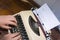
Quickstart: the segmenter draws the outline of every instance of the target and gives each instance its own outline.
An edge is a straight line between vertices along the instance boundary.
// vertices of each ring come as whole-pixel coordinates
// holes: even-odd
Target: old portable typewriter
[[[30,10],[22,11],[14,15],[13,15],[16,19],[18,23],[17,22],[18,26],[19,27],[14,27],[10,30],[7,31],[12,33],[16,32],[20,32],[20,34],[22,38],[22,40],[52,40],[50,37],[50,31],[49,30],[59,25],[60,23],[59,22],[53,13],[49,8],[47,5],[48,4],[44,4],[41,8],[33,10],[33,11]],[[52,18],[51,19],[51,17],[52,17]]]
[[[28,10],[30,11],[22,11],[19,13],[14,15],[18,23],[18,27],[16,29],[16,27],[11,29],[11,31],[10,29],[11,33],[17,32],[21,32],[20,33],[22,37],[22,40],[45,40],[45,37],[43,32],[38,24],[38,22],[34,15],[32,11]]]

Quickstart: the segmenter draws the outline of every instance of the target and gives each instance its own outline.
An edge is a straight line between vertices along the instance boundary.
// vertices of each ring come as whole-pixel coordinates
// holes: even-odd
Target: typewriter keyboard
[[[12,32],[10,33],[20,32],[20,34],[22,38],[22,40],[29,40],[28,36],[25,29],[24,25],[22,21],[22,19],[20,15],[16,15],[15,18],[16,18],[18,27],[13,27],[10,31]]]

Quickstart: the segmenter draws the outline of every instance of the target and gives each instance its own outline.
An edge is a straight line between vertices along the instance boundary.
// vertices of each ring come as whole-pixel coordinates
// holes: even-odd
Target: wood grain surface
[[[5,15],[14,14],[19,12],[23,10],[29,10],[33,7],[36,6],[34,7],[38,7],[38,5],[35,5],[36,3],[33,1],[32,0],[27,2],[20,0],[0,0],[0,15]],[[35,4],[32,3],[34,2]]]

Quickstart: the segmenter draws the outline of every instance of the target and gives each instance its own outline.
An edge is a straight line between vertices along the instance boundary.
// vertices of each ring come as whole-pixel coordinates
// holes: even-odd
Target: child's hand
[[[15,18],[11,15],[6,15],[8,16],[3,15],[5,16],[0,16],[0,28],[9,29],[10,29],[12,28],[8,25],[12,25],[17,26],[17,22]]]

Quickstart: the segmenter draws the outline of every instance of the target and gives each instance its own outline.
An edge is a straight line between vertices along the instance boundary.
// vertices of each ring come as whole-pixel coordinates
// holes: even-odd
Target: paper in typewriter
[[[60,23],[56,16],[54,14],[51,10],[47,4],[44,4],[44,5],[40,7],[40,8],[33,11],[34,13],[38,18],[41,23],[44,30],[47,31],[59,25],[60,25]]]

